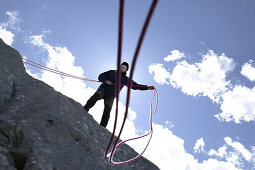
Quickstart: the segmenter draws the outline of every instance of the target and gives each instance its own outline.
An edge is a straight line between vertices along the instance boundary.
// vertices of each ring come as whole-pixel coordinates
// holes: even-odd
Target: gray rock
[[[113,165],[104,157],[104,153],[110,139],[111,133],[96,122],[91,115],[86,112],[81,105],[72,99],[56,91],[51,87],[43,82],[33,78],[26,73],[20,54],[14,49],[6,45],[0,38],[0,169],[11,170],[15,169],[44,170],[52,170],[79,169],[83,170],[94,169],[98,170],[105,169],[158,169],[158,167],[143,157],[131,163],[117,166]],[[135,151],[127,145],[123,145],[115,155],[114,161],[123,161],[131,158],[137,155]]]

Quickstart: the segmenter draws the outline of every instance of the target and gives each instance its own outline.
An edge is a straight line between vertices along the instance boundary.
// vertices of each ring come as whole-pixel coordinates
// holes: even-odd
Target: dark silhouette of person
[[[102,83],[94,94],[87,102],[84,107],[84,109],[88,112],[90,108],[91,108],[95,105],[98,100],[104,99],[104,109],[100,124],[101,125],[105,127],[107,126],[110,117],[110,113],[112,108],[113,102],[115,98],[115,88],[116,88],[114,84],[117,76],[117,70],[110,70],[108,71],[100,74],[98,78],[98,80],[106,83]],[[129,66],[127,62],[123,62],[121,65],[121,78],[120,80],[122,85],[120,87],[120,92],[123,87],[123,86],[128,84],[129,79],[126,74],[129,68]],[[133,81],[132,80],[132,84],[131,88],[135,90],[153,90],[154,86],[141,85]]]

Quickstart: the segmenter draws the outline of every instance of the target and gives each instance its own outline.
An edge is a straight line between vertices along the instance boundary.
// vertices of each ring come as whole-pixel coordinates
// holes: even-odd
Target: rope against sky
[[[108,153],[112,144],[115,131],[117,122],[118,110],[118,91],[116,91],[116,113],[114,127],[111,139],[110,140],[109,144],[105,153],[105,157],[109,157],[111,163],[118,165],[129,163],[139,158],[144,153],[150,142],[153,133],[151,117],[150,118],[150,123],[151,127],[149,133],[145,135],[141,136],[137,138],[129,139],[118,144],[121,134],[123,130],[128,113],[128,110],[130,99],[131,88],[134,71],[135,66],[141,46],[146,32],[153,13],[156,7],[158,0],[153,0],[150,9],[148,13],[141,33],[139,39],[135,52],[132,63],[129,82],[128,83],[128,87],[126,104],[126,108],[124,117],[122,125],[118,136],[113,147],[112,152]],[[114,162],[113,160],[113,156],[117,148],[121,146],[125,142],[141,138],[146,136],[148,135],[151,134],[151,136],[146,147],[145,148],[142,153],[135,157],[129,160],[121,162]],[[120,85],[119,86],[120,80],[120,68],[121,58],[122,42],[123,22],[124,4],[124,0],[120,0],[119,13],[119,31],[118,46],[118,50],[117,69],[118,67],[117,74],[117,83],[116,90],[118,90]],[[154,91],[154,95],[157,94],[157,92],[155,88]],[[155,112],[152,112],[152,107],[151,109],[151,116],[155,113]],[[155,111],[156,111],[157,107],[157,102],[156,105]],[[157,97],[157,101],[158,103],[158,99]],[[153,99],[154,96],[152,98]]]
[[[116,93],[116,108],[114,125],[112,135],[105,153],[104,156],[109,158],[109,160],[112,164],[119,165],[129,163],[141,157],[147,148],[151,140],[153,132],[152,123],[152,115],[156,112],[158,103],[158,93],[155,87],[153,95],[150,101],[150,115],[149,119],[150,123],[150,130],[147,134],[134,138],[128,139],[119,143],[118,143],[126,121],[128,113],[128,109],[130,100],[130,96],[132,83],[132,79],[134,72],[135,65],[137,60],[140,49],[146,32],[153,13],[156,7],[158,0],[153,0],[150,9],[148,13],[141,33],[139,39],[135,52],[133,59],[131,68],[130,77],[128,84],[120,84],[120,78],[121,74],[120,65],[121,61],[122,43],[123,22],[124,6],[124,0],[120,0],[119,13],[119,22],[118,47],[117,66],[117,70]],[[114,162],[113,159],[116,150],[123,144],[130,141],[142,138],[147,136],[150,135],[147,145],[141,153],[135,157],[129,160],[121,162]],[[126,104],[126,108],[121,128],[116,140],[111,151],[110,150],[114,137],[116,129],[117,124],[118,112],[119,90],[121,85],[124,85],[128,87]],[[56,70],[42,65],[27,59],[23,57],[23,62],[34,67],[38,68],[63,76],[81,80],[94,82],[101,83],[106,83],[73,75]],[[156,110],[152,111],[152,101],[156,95],[156,104],[155,109]]]

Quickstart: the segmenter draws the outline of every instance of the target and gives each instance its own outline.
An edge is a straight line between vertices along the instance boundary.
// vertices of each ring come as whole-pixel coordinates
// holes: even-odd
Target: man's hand
[[[114,85],[113,84],[111,81],[107,80],[106,79],[106,84],[110,85]]]
[[[150,90],[154,90],[156,88],[153,86],[149,86],[148,89]]]

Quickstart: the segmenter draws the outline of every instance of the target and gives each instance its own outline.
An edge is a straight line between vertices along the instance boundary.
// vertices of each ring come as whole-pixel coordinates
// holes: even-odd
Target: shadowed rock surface
[[[123,165],[117,166],[111,164],[104,157],[104,152],[108,144],[111,134],[109,131],[102,127],[85,111],[81,105],[72,99],[56,91],[51,87],[43,82],[33,78],[26,73],[20,54],[14,49],[6,45],[0,38],[0,169],[9,170],[17,169],[38,170],[54,170],[77,169],[81,170],[98,169],[142,169],[149,170],[158,169],[158,167],[143,157],[131,163]],[[123,161],[131,158],[137,155],[135,151],[127,145],[123,145],[115,155],[114,161]]]

